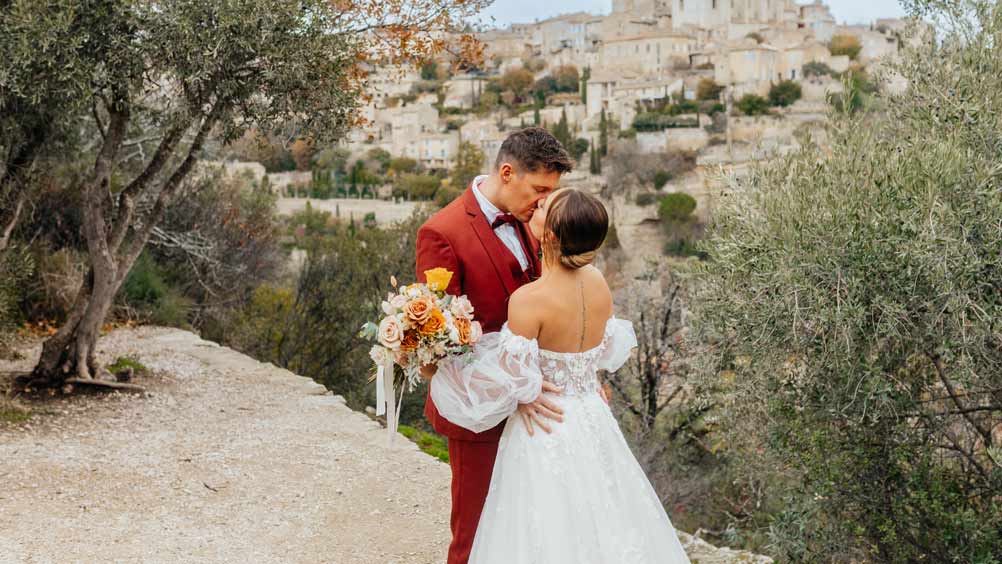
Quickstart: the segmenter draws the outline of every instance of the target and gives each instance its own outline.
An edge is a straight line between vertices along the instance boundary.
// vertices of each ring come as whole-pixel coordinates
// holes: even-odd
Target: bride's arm
[[[542,324],[542,313],[546,304],[535,303],[534,296],[523,287],[514,293],[510,298],[508,316],[509,329],[515,334],[533,340],[538,339]],[[551,382],[543,380],[540,389],[540,393],[529,401],[520,401],[517,407],[518,413],[530,436],[534,434],[534,426],[537,426],[549,434],[551,429],[547,420],[562,422],[563,410],[543,395],[544,392],[559,393],[563,390]]]

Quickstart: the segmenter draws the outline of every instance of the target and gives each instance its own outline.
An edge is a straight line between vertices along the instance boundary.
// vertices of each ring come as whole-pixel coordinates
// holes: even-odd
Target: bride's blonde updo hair
[[[544,228],[544,244],[546,254],[550,260],[555,259],[562,265],[570,269],[577,269],[592,263],[608,232],[609,220],[607,210],[600,200],[589,194],[573,188],[565,188],[554,193],[547,205],[547,212]]]

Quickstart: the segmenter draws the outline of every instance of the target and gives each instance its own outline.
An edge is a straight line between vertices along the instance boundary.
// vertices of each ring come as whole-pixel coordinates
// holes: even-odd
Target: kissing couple
[[[609,216],[602,202],[582,190],[557,187],[562,174],[571,171],[573,161],[558,140],[543,128],[533,127],[513,132],[502,144],[489,175],[477,177],[461,196],[427,220],[417,235],[416,273],[422,283],[425,271],[440,267],[454,272],[446,293],[468,297],[485,332],[469,356],[449,358],[421,370],[430,381],[425,413],[436,432],[447,437],[452,479],[451,541],[447,564],[685,564],[689,561],[662,505],[622,435],[599,380],[599,371],[614,372],[626,362],[637,343],[631,322],[614,317],[612,295],[603,274],[591,264],[609,229]]]

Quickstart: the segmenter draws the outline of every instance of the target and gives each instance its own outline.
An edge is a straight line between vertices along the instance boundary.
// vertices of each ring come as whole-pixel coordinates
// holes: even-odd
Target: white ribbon
[[[376,415],[386,415],[386,426],[388,434],[388,444],[392,444],[398,428],[403,395],[402,388],[399,399],[395,399],[394,380],[394,360],[387,360],[384,364],[377,366],[376,383]]]
[[[384,384],[384,365],[377,365],[376,380],[376,415],[379,416],[384,414],[386,410],[386,406]]]

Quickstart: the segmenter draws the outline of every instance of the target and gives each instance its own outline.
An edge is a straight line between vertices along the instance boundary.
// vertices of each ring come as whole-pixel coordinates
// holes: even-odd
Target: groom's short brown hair
[[[573,167],[573,162],[567,151],[557,139],[546,129],[539,127],[529,127],[514,132],[505,139],[499,150],[494,168],[496,171],[506,162],[519,165],[518,172],[537,172],[541,170],[563,174],[570,171]]]

